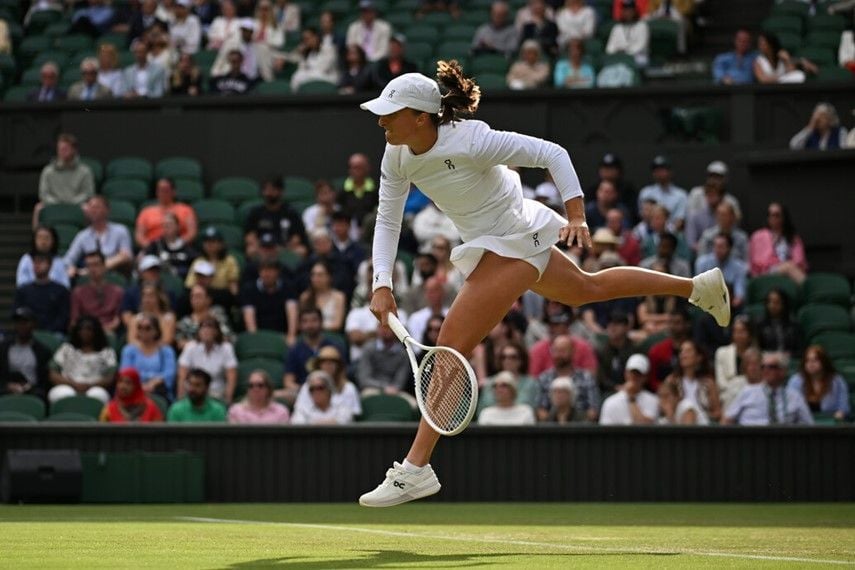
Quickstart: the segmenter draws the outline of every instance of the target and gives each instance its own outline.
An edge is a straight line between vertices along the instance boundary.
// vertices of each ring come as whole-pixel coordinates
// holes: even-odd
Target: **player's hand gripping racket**
[[[433,429],[442,435],[451,436],[458,434],[468,426],[475,412],[478,398],[478,385],[474,371],[467,360],[457,351],[448,347],[429,347],[415,341],[394,313],[388,313],[388,323],[391,329],[405,346],[415,377],[415,393],[422,416]],[[426,352],[420,364],[418,364],[413,347],[417,347]]]

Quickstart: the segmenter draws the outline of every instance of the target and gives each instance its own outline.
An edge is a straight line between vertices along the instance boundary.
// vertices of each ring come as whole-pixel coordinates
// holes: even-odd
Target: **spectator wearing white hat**
[[[618,392],[606,398],[601,409],[600,420],[600,425],[628,425],[653,424],[659,416],[659,405],[657,396],[643,389],[650,365],[647,357],[642,354],[634,354],[627,361],[624,377],[624,383]]]
[[[501,372],[495,376],[493,382],[496,405],[485,408],[479,415],[478,420],[479,425],[498,425],[511,426],[532,425],[536,423],[534,411],[530,405],[516,403],[517,389],[517,381],[512,372]]]
[[[134,317],[140,310],[142,295],[142,288],[148,284],[160,286],[162,273],[162,268],[160,259],[153,255],[144,255],[138,265],[139,281],[125,288],[124,295],[122,300],[121,315],[122,320],[126,327],[130,326]],[[166,294],[171,306],[175,306],[175,301],[173,291],[167,291]]]
[[[237,50],[243,54],[243,61],[241,65],[242,72],[250,79],[256,79],[260,76],[265,80],[272,80],[273,75],[271,58],[262,53],[264,49],[259,49],[259,44],[253,42],[255,30],[255,22],[250,18],[241,18],[238,23],[239,31],[238,36],[230,36],[222,43],[215,61],[211,68],[211,77],[226,75],[230,70],[229,55],[232,51]]]
[[[194,54],[198,52],[200,47],[202,35],[202,27],[198,16],[191,12],[193,4],[192,0],[177,0],[175,3],[175,20],[170,24],[169,31],[172,45],[176,52]]]
[[[575,391],[571,378],[565,376],[556,378],[551,382],[549,392],[549,400],[550,406],[547,414],[545,418],[541,419],[542,422],[564,424],[573,422],[575,418]]]
[[[364,49],[368,62],[377,62],[388,54],[389,42],[392,35],[392,30],[389,23],[378,17],[377,8],[372,0],[361,0],[358,5],[360,17],[349,25],[346,36],[346,45],[358,45]]]
[[[511,65],[506,77],[506,81],[509,88],[516,90],[529,90],[544,86],[550,78],[550,65],[542,59],[541,47],[537,40],[533,39],[523,41],[520,51],[520,58]]]

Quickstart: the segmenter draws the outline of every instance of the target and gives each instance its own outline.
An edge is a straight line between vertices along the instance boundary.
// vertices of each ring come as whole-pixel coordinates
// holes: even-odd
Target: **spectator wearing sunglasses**
[[[288,409],[283,405],[273,399],[273,384],[269,375],[263,370],[254,370],[249,376],[247,384],[247,390],[245,398],[240,402],[233,405],[229,410],[228,421],[233,424],[288,424],[290,417]]]
[[[296,409],[292,420],[292,424],[309,425],[343,425],[351,423],[353,419],[352,411],[342,401],[333,401],[334,382],[332,377],[327,373],[321,370],[317,370],[308,375],[306,382],[311,399],[311,405],[304,408]]]

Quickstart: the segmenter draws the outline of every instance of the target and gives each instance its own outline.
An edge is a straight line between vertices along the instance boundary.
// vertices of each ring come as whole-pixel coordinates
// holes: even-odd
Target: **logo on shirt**
[[[453,170],[456,168],[454,164],[452,163],[451,159],[446,159],[444,162],[449,170]]]

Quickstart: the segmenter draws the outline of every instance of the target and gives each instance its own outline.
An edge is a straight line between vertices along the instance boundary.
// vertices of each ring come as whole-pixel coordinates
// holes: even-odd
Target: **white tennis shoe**
[[[725,327],[729,325],[731,317],[731,312],[729,292],[722,273],[720,269],[716,267],[693,277],[693,290],[689,302],[709,313],[714,317],[719,326]]]
[[[405,470],[401,464],[394,462],[392,467],[387,471],[385,480],[374,490],[362,495],[359,500],[360,505],[367,507],[390,507],[429,496],[438,492],[441,486],[431,466],[427,465],[418,472],[412,472]]]

